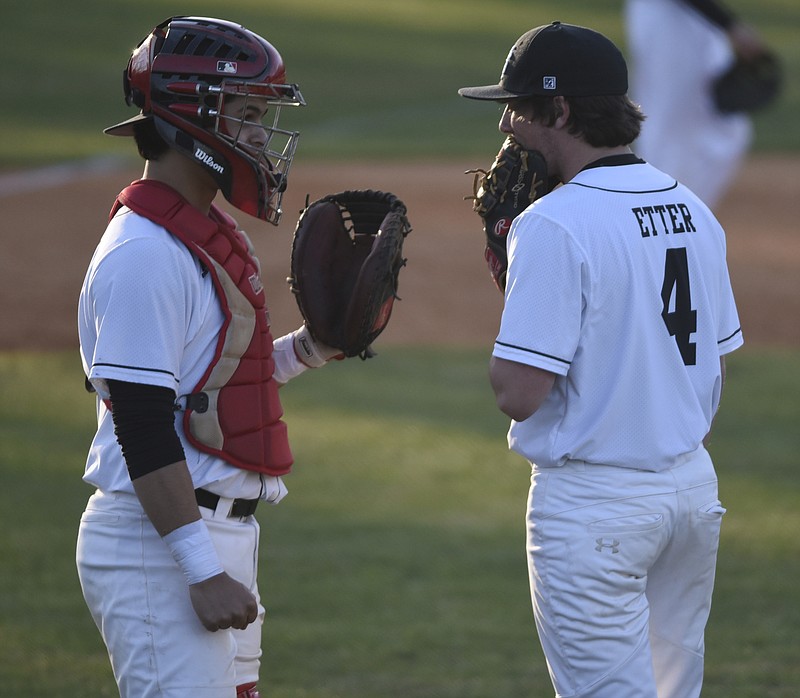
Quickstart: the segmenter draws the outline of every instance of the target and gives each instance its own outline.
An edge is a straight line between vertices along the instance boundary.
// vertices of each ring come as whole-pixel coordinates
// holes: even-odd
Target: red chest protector
[[[293,461],[276,382],[273,378],[273,340],[269,325],[264,291],[259,276],[259,265],[244,234],[237,230],[235,220],[212,204],[210,218],[202,215],[168,185],[151,180],[138,180],[120,192],[111,213],[112,217],[122,205],[162,226],[183,243],[209,271],[225,317],[218,339],[213,360],[188,398],[184,414],[184,427],[188,440],[201,451],[215,455],[238,467],[271,475],[282,475],[289,472]]]

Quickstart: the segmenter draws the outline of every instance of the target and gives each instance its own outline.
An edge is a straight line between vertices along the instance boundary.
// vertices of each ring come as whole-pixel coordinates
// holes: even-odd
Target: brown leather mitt
[[[552,190],[557,182],[548,177],[547,164],[539,151],[523,149],[512,137],[508,135],[489,170],[476,169],[465,172],[474,175],[472,196],[465,197],[473,201],[473,209],[481,217],[486,238],[485,257],[492,278],[500,291],[504,292],[508,262],[506,248],[506,240],[512,221],[534,201]]]
[[[287,279],[307,328],[315,340],[339,349],[348,357],[359,356],[365,359],[374,355],[371,345],[388,324],[397,295],[399,272],[406,263],[402,250],[405,238],[411,230],[405,204],[393,194],[374,190],[350,190],[326,196],[306,206],[301,214],[294,234],[291,255],[291,276]]]

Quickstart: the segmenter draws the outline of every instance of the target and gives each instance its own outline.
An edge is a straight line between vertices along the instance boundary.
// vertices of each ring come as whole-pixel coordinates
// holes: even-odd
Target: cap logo
[[[548,90],[556,90],[556,76],[544,76],[542,84],[543,89]]]
[[[238,66],[237,62],[233,61],[225,61],[221,60],[217,62],[217,73],[236,74],[238,71]]]

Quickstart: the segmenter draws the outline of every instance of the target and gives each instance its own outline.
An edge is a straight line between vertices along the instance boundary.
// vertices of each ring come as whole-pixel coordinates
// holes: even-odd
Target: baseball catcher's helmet
[[[285,69],[281,56],[269,42],[238,24],[213,18],[177,16],[161,22],[133,51],[123,77],[126,102],[141,109],[140,115],[104,130],[110,135],[133,136],[136,122],[152,119],[158,132],[168,145],[205,167],[215,180],[226,199],[238,209],[274,224],[278,223],[281,213],[280,204],[299,133],[277,128],[281,105],[306,105],[297,85],[285,83]],[[248,109],[236,110],[243,115],[235,118],[222,113],[225,100],[234,97],[255,100],[272,112],[271,125],[263,125],[264,143],[256,147],[239,139]]]

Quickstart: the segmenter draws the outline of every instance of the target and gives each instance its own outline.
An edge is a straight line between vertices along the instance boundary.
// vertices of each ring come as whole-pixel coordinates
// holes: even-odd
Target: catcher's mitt
[[[348,357],[359,356],[365,359],[374,355],[370,345],[387,326],[397,294],[399,272],[406,262],[402,255],[403,242],[410,229],[405,204],[393,194],[370,190],[352,190],[326,196],[308,205],[301,213],[294,235],[291,256],[291,276],[287,279],[308,329],[315,340],[339,349]]]
[[[546,162],[539,151],[523,149],[510,135],[504,142],[488,172],[481,169],[469,170],[465,173],[474,175],[472,196],[464,197],[473,200],[473,208],[481,217],[486,238],[485,257],[492,277],[500,292],[504,291],[508,264],[506,248],[506,239],[513,219],[534,201],[553,189],[556,183],[552,178],[548,178]]]
[[[782,87],[782,70],[778,59],[773,53],[766,53],[754,59],[748,60],[738,59],[724,72],[712,82],[712,92],[714,103],[719,112],[725,113],[755,111],[770,105],[780,94]]]

